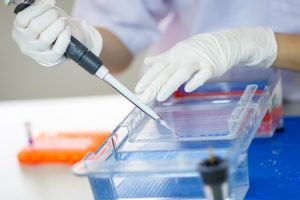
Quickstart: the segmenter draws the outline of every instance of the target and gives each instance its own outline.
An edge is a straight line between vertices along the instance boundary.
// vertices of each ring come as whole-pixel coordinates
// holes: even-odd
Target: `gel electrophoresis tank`
[[[275,71],[266,70],[265,77],[250,80],[240,80],[228,82],[212,82],[206,84],[193,94],[207,93],[204,95],[186,95],[180,94],[163,103],[152,105],[158,113],[176,132],[171,131],[156,123],[136,108],[123,120],[106,141],[95,153],[91,153],[74,167],[74,172],[78,175],[88,176],[95,200],[130,199],[205,199],[201,177],[197,170],[197,165],[204,159],[208,158],[208,149],[213,147],[215,155],[229,161],[229,175],[230,197],[234,199],[243,199],[249,187],[247,156],[247,150],[259,127],[265,115],[271,108],[273,91],[279,81],[278,75]]]

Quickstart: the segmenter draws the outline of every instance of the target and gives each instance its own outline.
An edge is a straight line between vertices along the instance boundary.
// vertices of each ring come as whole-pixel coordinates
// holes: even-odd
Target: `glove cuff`
[[[274,32],[271,28],[267,27],[257,27],[253,28],[246,28],[242,31],[245,31],[248,36],[247,38],[249,38],[248,42],[243,45],[250,45],[253,47],[251,48],[245,46],[245,50],[246,49],[250,49],[250,53],[249,50],[248,51],[248,59],[246,59],[244,64],[248,66],[255,67],[259,66],[267,68],[271,67],[272,65],[275,61],[277,57],[277,43]]]
[[[261,64],[267,68],[272,66],[272,65],[275,61],[277,57],[278,51],[278,47],[274,31],[270,28],[269,27],[265,27],[266,36],[269,40],[269,44],[265,47],[267,47],[265,50],[268,55],[267,57],[266,55],[266,59],[263,60]]]
[[[97,29],[92,26],[89,25],[84,21],[82,19],[81,24],[82,30],[84,31],[85,39],[85,44],[95,55],[99,56],[101,52],[103,45],[103,40],[101,35],[98,31]]]

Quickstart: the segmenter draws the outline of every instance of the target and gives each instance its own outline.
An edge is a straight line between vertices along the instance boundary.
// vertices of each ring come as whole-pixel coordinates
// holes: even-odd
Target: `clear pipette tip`
[[[168,123],[161,118],[157,119],[155,121],[168,130],[172,133],[178,136],[177,132],[170,126],[169,125]]]

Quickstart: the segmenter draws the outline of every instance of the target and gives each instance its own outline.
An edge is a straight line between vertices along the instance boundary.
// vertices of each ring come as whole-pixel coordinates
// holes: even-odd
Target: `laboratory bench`
[[[92,193],[87,178],[76,177],[72,173],[71,167],[62,165],[28,166],[20,166],[17,160],[17,153],[26,143],[26,132],[24,126],[24,121],[31,121],[32,125],[33,131],[36,134],[42,131],[53,132],[60,130],[110,130],[114,129],[133,107],[127,100],[120,96],[103,96],[99,97],[89,97],[41,100],[14,101],[0,102],[1,137],[2,137],[0,148],[1,152],[0,157],[2,161],[0,167],[1,186],[0,187],[0,199],[9,199],[13,200],[26,199],[34,200],[73,199],[71,200],[93,199]],[[300,141],[299,129],[300,131],[300,104],[290,104],[284,106],[285,122],[285,128],[284,132],[276,133],[273,138],[265,139],[255,139],[251,145],[249,152],[250,189],[246,199],[297,199],[300,194],[300,163],[297,161]]]

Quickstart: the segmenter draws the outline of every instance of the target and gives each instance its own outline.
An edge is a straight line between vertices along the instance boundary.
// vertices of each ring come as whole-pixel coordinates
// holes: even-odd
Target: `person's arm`
[[[300,34],[297,35],[276,33],[271,29],[267,27],[245,27],[247,28],[231,29],[212,33],[200,34],[180,42],[168,51],[155,57],[145,59],[145,64],[152,66],[139,82],[135,90],[145,102],[149,102],[155,98],[159,101],[164,101],[181,85],[186,82],[185,91],[190,92],[199,87],[212,77],[217,77],[222,75],[234,66],[242,65],[252,67],[267,67],[281,68],[300,72]]]
[[[295,71],[300,72],[300,35],[298,34],[291,34],[275,33],[275,35],[277,43],[277,57],[275,62],[272,66],[276,68],[281,68]]]
[[[98,30],[102,37],[104,42],[103,43],[103,48],[101,52],[100,57],[104,63],[106,67],[110,70],[111,73],[118,73],[124,71],[128,67],[132,60],[134,56],[133,55],[128,49],[120,40],[118,37],[108,30],[101,28],[96,29]]]
[[[159,24],[170,12],[173,8],[173,6],[170,2],[166,2],[162,0],[152,1],[137,1],[125,0],[114,2],[116,1],[98,0],[89,1],[83,0],[75,0],[72,15],[73,17],[84,20],[91,26],[96,27],[103,39],[103,48],[100,56],[102,59],[104,64],[110,71],[115,73],[123,71],[130,63],[133,57],[149,47],[149,46],[160,39],[161,31],[159,28]]]

